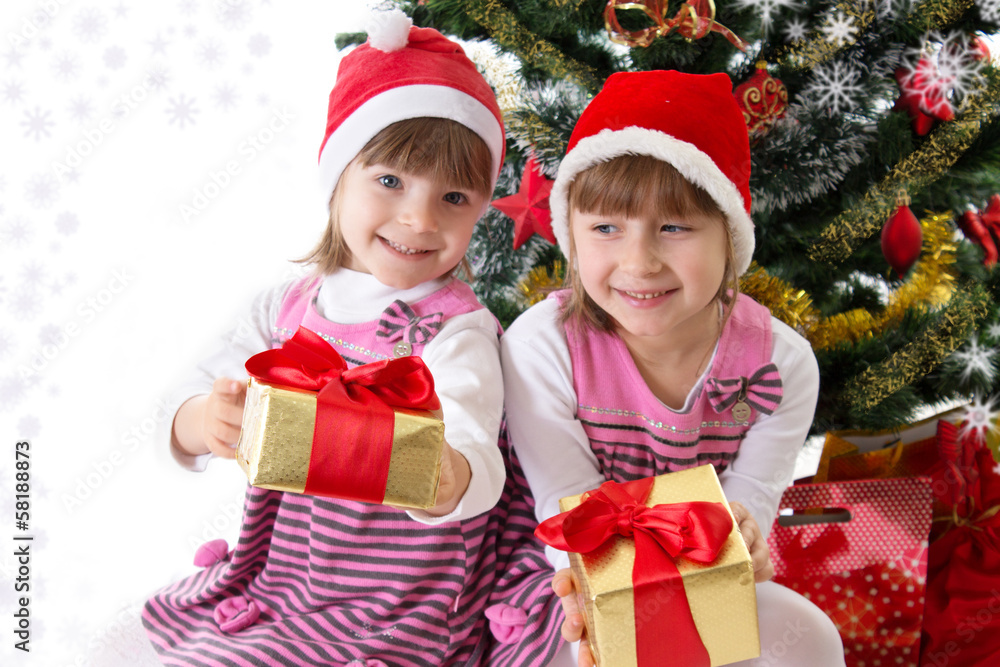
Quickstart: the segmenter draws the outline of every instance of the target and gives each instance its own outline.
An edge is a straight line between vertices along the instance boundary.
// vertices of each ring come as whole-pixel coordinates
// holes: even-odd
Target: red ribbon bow
[[[636,2],[625,0],[609,0],[605,9],[605,24],[610,39],[614,42],[632,47],[640,46],[645,47],[652,43],[656,37],[666,35],[675,30],[686,39],[691,40],[703,38],[711,32],[716,32],[722,35],[738,49],[745,52],[748,47],[747,43],[729,29],[715,21],[715,8],[713,0],[689,0],[681,5],[675,17],[667,20],[668,3],[664,0],[643,0]],[[616,14],[617,9],[639,9],[657,25],[639,31],[629,31],[622,28]]]
[[[724,504],[715,502],[691,502],[646,506],[645,502],[655,478],[645,478],[622,484],[609,480],[590,493],[578,507],[547,519],[536,528],[535,533],[543,542],[560,550],[584,553],[592,551],[617,535],[634,538],[636,551],[632,574],[638,665],[681,664],[697,667],[710,665],[709,654],[701,639],[693,620],[681,577],[673,558],[680,556],[703,563],[715,560],[733,530],[733,518]],[[666,606],[665,616],[679,632],[643,631],[644,610],[660,609]]]
[[[308,474],[304,493],[378,503],[383,502],[393,441],[394,409],[435,410],[440,407],[431,374],[418,356],[384,360],[349,369],[345,361],[328,342],[312,331],[300,326],[296,333],[283,346],[254,355],[245,364],[248,373],[256,379],[269,384],[318,392],[316,418]]]
[[[965,236],[971,241],[979,245],[984,249],[983,266],[992,267],[998,261],[998,250],[994,241],[993,235],[1000,237],[1000,194],[996,194],[990,197],[987,207],[983,212],[972,210],[966,211],[958,218],[957,223]]]

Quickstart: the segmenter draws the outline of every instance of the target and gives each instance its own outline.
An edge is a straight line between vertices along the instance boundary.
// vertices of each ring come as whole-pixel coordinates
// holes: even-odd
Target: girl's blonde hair
[[[724,277],[715,298],[725,306],[724,324],[731,310],[728,306],[735,302],[739,286],[736,270],[736,253],[724,213],[712,197],[701,187],[688,181],[670,163],[645,155],[623,155],[595,165],[579,173],[569,187],[568,196],[570,216],[574,210],[602,215],[622,215],[629,218],[646,217],[656,219],[683,218],[692,214],[700,214],[717,218],[726,230],[727,253]],[[574,320],[601,331],[613,331],[614,321],[584,290],[576,261],[572,223],[569,227],[570,249],[569,266],[564,283],[571,291],[562,313],[562,322]]]
[[[492,157],[488,146],[478,134],[460,123],[448,119],[432,117],[420,117],[396,122],[383,129],[370,140],[349,165],[348,169],[356,163],[363,167],[381,163],[393,171],[407,172],[445,182],[459,189],[469,189],[489,196],[493,189]],[[329,220],[323,236],[310,253],[297,261],[306,264],[314,264],[317,274],[324,275],[344,266],[351,256],[344,240],[339,215],[343,176],[334,188],[329,204]],[[473,274],[464,258],[460,265],[469,278]]]

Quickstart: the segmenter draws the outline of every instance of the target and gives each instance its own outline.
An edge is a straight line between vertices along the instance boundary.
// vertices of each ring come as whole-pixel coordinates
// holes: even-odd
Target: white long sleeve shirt
[[[432,517],[422,510],[411,510],[407,513],[414,519],[430,525],[470,518],[491,509],[500,498],[505,479],[504,463],[497,442],[503,407],[503,390],[496,323],[489,311],[482,309],[446,319],[439,332],[424,348],[422,358],[434,377],[435,389],[442,404],[446,442],[468,460],[471,472],[469,487],[456,509],[443,517]],[[247,376],[244,364],[250,356],[271,348],[271,336],[285,293],[293,280],[258,295],[241,322],[221,340],[213,353],[199,365],[195,374],[174,393],[174,404],[179,405],[193,397],[210,393],[215,379],[223,376],[243,381]],[[369,274],[341,269],[324,279],[317,297],[316,310],[324,319],[343,324],[353,324],[375,320],[396,299],[412,304],[441,288],[450,278],[427,282],[408,290],[399,290],[384,285]],[[182,453],[172,439],[171,448],[173,456],[182,466],[195,471],[203,471],[213,454],[193,456]]]
[[[596,488],[605,481],[582,425],[576,418],[578,403],[573,381],[572,366],[563,326],[559,322],[559,308],[556,299],[545,299],[522,314],[507,331],[500,342],[504,377],[506,415],[510,438],[536,502],[536,514],[539,522],[559,513],[558,499]],[[741,442],[737,456],[719,478],[728,500],[741,502],[752,514],[765,538],[771,526],[783,491],[792,480],[792,472],[814,416],[819,386],[819,369],[809,343],[786,324],[772,317],[772,359],[779,371],[785,392],[781,404],[772,415],[760,415]],[[548,547],[547,553],[556,570],[569,565],[568,554]],[[688,411],[704,385],[704,374],[692,389],[681,412]]]

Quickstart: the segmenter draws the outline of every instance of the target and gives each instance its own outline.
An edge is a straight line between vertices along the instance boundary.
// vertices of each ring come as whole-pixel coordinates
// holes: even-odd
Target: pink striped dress
[[[546,665],[559,648],[561,611],[550,590],[551,568],[532,534],[535,524],[533,503],[516,461],[507,457],[506,443],[502,440],[508,476],[501,500],[491,512],[470,519],[431,526],[411,519],[404,511],[384,506],[247,487],[240,537],[233,551],[216,547],[217,557],[201,571],[158,592],[145,606],[142,621],[163,664],[184,666],[343,665],[378,667],[416,667],[455,665],[506,665],[517,667]],[[343,326],[323,319],[312,306],[318,287],[292,286],[272,333],[275,347],[289,338],[301,324],[325,337],[352,366],[391,356],[398,342],[406,342],[417,356],[438,330],[441,319],[482,308],[467,285],[456,279],[414,305],[396,301],[379,321]]]
[[[745,295],[740,294],[720,338],[718,349],[703,388],[687,411],[677,412],[666,408],[648,388],[623,341],[616,334],[598,332],[571,322],[566,325],[567,342],[573,370],[573,383],[578,399],[577,417],[584,427],[605,478],[622,482],[708,464],[722,472],[735,457],[742,439],[760,413],[771,414],[781,402],[782,388],[778,370],[772,362],[771,321],[769,311]],[[749,415],[742,417],[744,406],[749,407]]]

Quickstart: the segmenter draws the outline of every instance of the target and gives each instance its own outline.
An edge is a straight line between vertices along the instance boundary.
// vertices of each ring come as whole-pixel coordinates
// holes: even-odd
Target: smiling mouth
[[[669,290],[660,291],[656,292],[645,292],[643,293],[633,292],[626,290],[621,290],[624,294],[632,298],[641,300],[652,299],[666,294]]]
[[[422,250],[410,248],[406,246],[392,241],[383,237],[380,237],[384,243],[394,250],[402,254],[407,255],[423,254],[431,251],[428,250]]]

